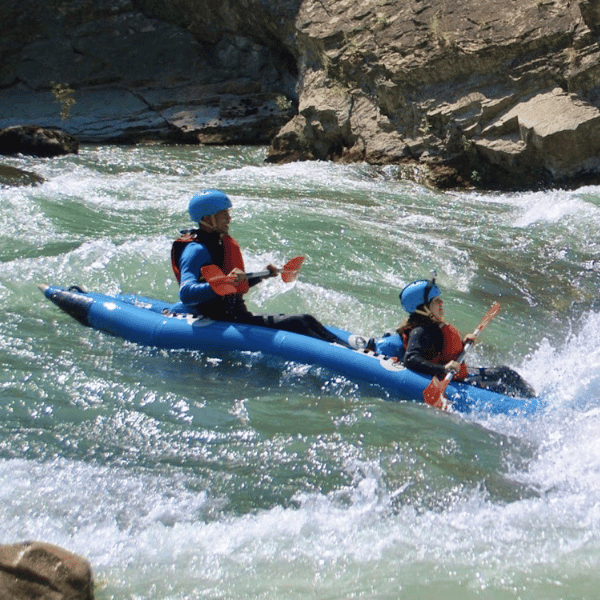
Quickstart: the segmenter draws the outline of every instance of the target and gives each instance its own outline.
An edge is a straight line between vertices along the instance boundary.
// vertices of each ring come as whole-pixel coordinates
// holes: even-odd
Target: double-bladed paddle
[[[456,371],[451,369],[441,382],[435,375],[423,393],[424,401],[429,404],[442,410],[449,410],[450,406],[448,400],[444,394],[446,388]],[[473,333],[476,338],[498,312],[500,308],[500,304],[497,301],[486,313]],[[473,345],[473,341],[468,340],[461,353],[456,362],[462,363],[467,353]]]
[[[207,265],[201,268],[201,273],[204,278],[210,285],[212,290],[219,295],[226,295],[236,293],[236,288],[232,283],[236,277],[225,274],[217,265]],[[296,256],[286,263],[280,271],[281,277],[284,282],[289,283],[295,279],[304,261],[305,256]],[[247,273],[247,278],[268,277],[272,272],[268,270],[263,271]]]

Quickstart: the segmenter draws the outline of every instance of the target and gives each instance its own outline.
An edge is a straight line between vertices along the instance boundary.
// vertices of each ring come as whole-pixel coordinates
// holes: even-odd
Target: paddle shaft
[[[235,281],[235,277],[224,273],[217,265],[205,265],[201,270],[202,275],[209,284],[214,292],[221,296],[236,293],[236,289],[232,282]],[[297,256],[287,262],[277,274],[280,274],[284,282],[289,283],[295,279],[301,267],[304,260],[304,256]],[[258,272],[246,273],[247,279],[254,278],[256,279],[274,276],[271,270],[265,270]]]
[[[263,271],[246,273],[248,279],[253,278],[266,277],[272,274],[271,271],[265,270]]]
[[[423,395],[425,402],[443,410],[448,410],[448,401],[444,394],[446,388],[449,383],[456,372],[456,369],[450,369],[441,382],[434,376],[431,382],[424,391]],[[500,304],[496,302],[486,313],[472,334],[477,338],[483,330],[498,312],[500,308]],[[464,346],[463,350],[456,360],[459,364],[463,362],[468,352],[474,344],[470,339]]]
[[[278,273],[287,284],[294,280],[304,261],[304,256],[296,256],[287,262]],[[268,277],[272,275],[271,271],[267,270],[259,271],[260,272],[247,273],[247,278]]]
[[[277,273],[273,275],[271,271],[267,270],[262,271],[245,273],[248,279],[253,278],[262,278],[272,276],[277,276],[279,273]],[[280,273],[286,273],[285,272],[287,271],[283,268]]]

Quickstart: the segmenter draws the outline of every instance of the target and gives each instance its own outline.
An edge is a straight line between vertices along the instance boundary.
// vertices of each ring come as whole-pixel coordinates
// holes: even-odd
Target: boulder
[[[13,187],[15,186],[36,185],[43,182],[44,178],[35,173],[10,166],[0,164],[0,187],[5,186]]]
[[[0,155],[12,155],[21,154],[42,157],[52,157],[69,154],[78,154],[79,142],[72,136],[58,129],[52,129],[30,125],[24,126],[14,126],[0,130]]]
[[[20,544],[0,545],[0,599],[5,600],[93,600],[93,585],[91,567],[87,561],[57,546],[40,542],[25,542]]]
[[[507,171],[518,174],[528,171],[538,178],[546,178],[557,182],[569,180],[585,173],[600,172],[600,110],[576,96],[557,89],[542,93],[511,108],[488,125],[473,141],[476,149],[492,163],[500,166]]]
[[[478,186],[488,188],[523,188],[544,185],[574,185],[591,177],[600,180],[596,117],[600,103],[600,48],[595,32],[600,22],[598,3],[590,1],[549,0],[535,3],[516,3],[507,11],[504,0],[458,0],[450,5],[440,1],[383,2],[367,0],[359,4],[303,0],[296,22],[301,57],[305,57],[300,80],[299,113],[273,140],[268,159],[275,161],[294,159],[364,160],[374,164],[399,163],[401,174],[434,187]]]

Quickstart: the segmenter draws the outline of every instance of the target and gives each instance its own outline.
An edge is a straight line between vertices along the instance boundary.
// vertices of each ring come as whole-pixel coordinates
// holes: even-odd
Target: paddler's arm
[[[437,330],[432,328],[416,327],[411,333],[409,337],[405,354],[403,360],[403,364],[410,370],[430,376],[436,376],[440,379],[444,378],[446,374],[444,365],[431,362],[425,358],[431,351],[431,349],[437,347],[440,341],[433,338],[432,332]]]
[[[179,263],[181,275],[181,280],[179,294],[180,299],[184,304],[191,305],[198,304],[213,300],[218,297],[207,282],[199,280],[198,276],[201,267],[207,264],[211,264],[212,259],[204,246],[197,244],[188,244],[182,253]]]

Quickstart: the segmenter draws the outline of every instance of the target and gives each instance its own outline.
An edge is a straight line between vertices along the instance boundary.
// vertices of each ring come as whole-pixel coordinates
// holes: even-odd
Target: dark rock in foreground
[[[5,600],[93,600],[93,584],[91,568],[87,561],[57,546],[40,542],[25,542],[20,544],[0,545],[0,599]]]
[[[6,165],[0,165],[0,187],[7,186],[11,187],[16,186],[36,185],[41,183],[45,180],[40,176],[34,173]]]

